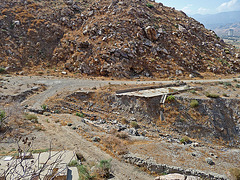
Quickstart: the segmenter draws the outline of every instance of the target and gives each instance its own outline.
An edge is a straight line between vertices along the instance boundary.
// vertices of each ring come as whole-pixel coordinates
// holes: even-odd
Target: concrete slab
[[[192,89],[187,86],[178,86],[176,87],[159,88],[154,89],[144,90],[130,92],[122,93],[121,93],[117,95],[124,96],[131,96],[142,97],[149,98],[153,97],[160,96],[167,94],[170,94],[176,92],[180,92],[184,90],[188,90]]]

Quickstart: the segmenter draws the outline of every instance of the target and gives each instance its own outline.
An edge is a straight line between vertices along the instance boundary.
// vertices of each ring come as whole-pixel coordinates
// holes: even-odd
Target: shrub
[[[228,97],[230,96],[225,93],[223,93],[222,96],[227,97]]]
[[[46,104],[42,104],[44,105],[41,105],[41,108],[45,111],[47,109],[47,105]]]
[[[133,121],[130,123],[130,126],[136,129],[140,127],[139,126],[137,122]]]
[[[190,105],[191,109],[192,108],[199,106],[199,102],[196,100],[191,100]]]
[[[119,155],[127,154],[128,153],[128,149],[126,145],[124,144],[123,140],[120,139],[115,136],[108,136],[102,139],[103,144],[108,150],[113,152]]]
[[[0,68],[0,73],[1,73],[5,72],[5,68],[1,67]]]
[[[233,85],[229,82],[224,82],[224,84],[223,82],[224,86],[231,86]]]
[[[5,111],[0,110],[0,129],[2,126],[2,124],[6,116],[5,115]]]
[[[151,9],[154,8],[154,5],[153,5],[149,3],[147,3],[146,6]]]
[[[109,160],[101,160],[98,166],[97,173],[100,177],[105,178],[109,178],[110,176],[111,163],[111,159]]]
[[[79,165],[77,160],[72,160],[69,164],[68,162],[68,166],[71,167],[77,167]]]
[[[27,120],[37,120],[38,119],[36,115],[34,114],[27,114],[26,117]]]
[[[212,94],[207,92],[205,95],[207,96],[205,97],[214,98],[219,98],[219,95],[215,94]]]
[[[240,84],[236,84],[235,88],[236,86],[236,88],[240,88]]]
[[[91,176],[87,167],[83,165],[79,165],[81,166],[77,166],[79,175],[79,179],[82,180],[90,180],[94,179],[95,176]]]
[[[4,121],[3,120],[5,117],[5,111],[0,110],[0,121]]]
[[[171,95],[170,94],[167,98],[167,102],[168,100],[170,102],[175,100],[175,96]]]
[[[116,136],[119,138],[124,139],[126,139],[130,136],[125,132],[119,132],[119,134],[118,132]]]
[[[195,94],[196,94],[196,90],[189,90],[190,93]]]
[[[188,136],[183,136],[181,140],[180,138],[180,142],[183,144],[186,144],[190,142],[190,140]]]
[[[122,124],[129,124],[129,121],[125,118],[124,118],[121,120]]]
[[[83,118],[84,118],[84,114],[82,113],[77,112],[76,115],[77,116]]]

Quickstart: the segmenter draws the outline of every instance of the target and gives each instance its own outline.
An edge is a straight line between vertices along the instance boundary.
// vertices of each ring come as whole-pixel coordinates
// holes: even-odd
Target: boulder
[[[153,41],[156,41],[158,39],[157,32],[154,27],[150,26],[149,26],[145,28],[145,33],[146,31],[147,38]]]
[[[215,164],[211,158],[206,158],[206,162],[210,165],[214,165]]]
[[[92,138],[93,143],[94,142],[100,142],[101,138],[100,140],[100,137],[96,137],[98,136]]]

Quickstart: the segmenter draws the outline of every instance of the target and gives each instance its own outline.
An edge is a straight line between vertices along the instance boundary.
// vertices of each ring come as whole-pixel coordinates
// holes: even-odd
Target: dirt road
[[[132,81],[103,80],[85,79],[64,78],[60,78],[49,76],[44,77],[40,76],[31,76],[33,77],[25,76],[18,76],[14,77],[4,77],[5,81],[8,81],[7,85],[9,86],[13,86],[16,88],[20,87],[18,86],[29,85],[35,85],[42,84],[47,86],[46,90],[29,98],[22,103],[24,105],[28,105],[30,108],[35,109],[41,109],[41,105],[49,98],[57,94],[58,93],[60,93],[68,91],[85,90],[89,90],[94,87],[104,86],[110,84],[137,84],[135,85],[144,84],[161,83],[165,84],[174,83],[177,81],[138,81],[140,80]],[[204,80],[182,80],[182,81],[187,83],[194,82],[198,83],[215,82],[220,82],[220,81],[224,82],[233,81],[233,79],[218,79],[206,80],[202,79]],[[240,80],[240,77],[235,79]]]

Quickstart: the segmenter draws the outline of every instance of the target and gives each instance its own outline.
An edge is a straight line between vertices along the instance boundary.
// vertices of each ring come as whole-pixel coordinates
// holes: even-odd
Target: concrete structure
[[[31,154],[23,157],[28,157],[22,161],[22,163],[20,159],[13,158],[12,156],[4,156],[0,158],[0,180],[3,175],[6,170],[10,167],[8,172],[11,172],[6,176],[6,180],[17,179],[24,173],[26,177],[19,178],[22,179],[29,179],[31,178],[34,171],[38,174],[40,174],[40,176],[35,176],[34,180],[50,178],[54,177],[54,179],[59,180],[78,180],[79,178],[78,172],[76,167],[68,167],[68,164],[73,160],[77,160],[75,153],[72,151],[53,151],[49,152],[45,152],[37,154]],[[28,171],[26,167],[30,167]],[[22,169],[24,165],[25,169]],[[40,168],[41,172],[39,173]]]
[[[179,92],[188,91],[186,90],[194,89],[185,85],[183,86],[174,86],[173,84],[173,86],[157,88],[153,89],[154,88],[141,90],[126,92],[116,94],[119,96],[134,96],[139,97],[150,98],[160,96],[163,96],[163,97],[161,101],[165,101],[166,98],[167,97],[162,95],[166,95],[175,94]],[[161,102],[163,103],[165,102]]]

